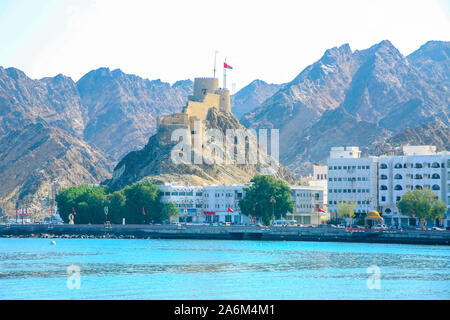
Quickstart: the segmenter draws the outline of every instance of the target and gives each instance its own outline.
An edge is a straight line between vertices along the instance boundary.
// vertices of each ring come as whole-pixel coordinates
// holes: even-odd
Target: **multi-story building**
[[[329,219],[329,215],[324,208],[324,189],[320,186],[290,186],[292,192],[291,199],[294,205],[294,213],[287,213],[287,220],[295,220],[299,224],[308,225],[325,223]]]
[[[309,186],[314,186],[321,187],[323,191],[323,194],[324,210],[327,210],[328,204],[328,167],[329,166],[325,165],[314,164],[313,169],[313,178],[307,182]]]
[[[172,202],[176,204],[180,211],[179,221],[199,223],[203,221],[203,186],[187,186],[165,185],[159,185],[158,189],[161,195],[161,202],[165,203]]]
[[[355,210],[356,214],[367,213],[372,210],[377,210],[377,204],[378,196],[377,187],[378,157],[361,158],[361,152],[358,147],[333,147],[330,152],[330,156],[327,162],[328,168],[328,210],[331,214],[333,218],[337,217],[338,204],[347,200],[355,202],[357,206]]]
[[[161,193],[161,201],[164,203],[172,202],[176,204],[180,211],[178,221],[182,222],[197,223],[209,223],[228,222],[238,224],[242,224],[249,223],[250,219],[243,215],[238,206],[238,201],[243,198],[244,194],[243,190],[244,186],[185,186],[161,185],[157,187]]]
[[[244,197],[244,186],[205,186],[203,189],[203,206],[204,222],[208,223],[211,222],[227,222],[235,224],[246,224],[250,223],[250,218],[241,213],[238,202]]]
[[[379,196],[378,198],[380,209],[387,225],[404,226],[415,225],[419,222],[415,219],[401,214],[396,204],[401,198],[404,193],[411,190],[428,188],[432,190],[440,200],[446,202],[447,206],[447,211],[445,219],[445,225],[450,227],[450,154],[446,152],[436,153],[436,147],[432,146],[405,146],[403,149],[403,156],[384,156],[379,158],[379,174],[378,178],[379,190]]]
[[[179,222],[198,223],[216,223],[251,224],[251,217],[245,216],[241,211],[238,203],[245,195],[244,186],[233,185],[231,186],[185,186],[162,185],[158,186],[161,196],[162,203],[174,202],[181,212],[177,219]],[[291,186],[292,194],[291,199],[294,203],[294,213],[288,214],[287,219],[292,220],[296,220],[298,223],[306,225],[324,223],[328,217],[325,212],[324,193],[323,187],[319,186]]]

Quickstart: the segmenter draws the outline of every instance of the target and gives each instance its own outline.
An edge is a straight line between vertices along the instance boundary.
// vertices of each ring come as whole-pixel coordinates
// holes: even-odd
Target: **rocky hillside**
[[[87,109],[81,102],[75,82],[71,79],[63,75],[59,75],[53,78],[44,78],[40,80],[34,80],[29,78],[20,70],[13,68],[4,69],[0,66],[0,137],[7,135],[11,132],[21,128],[27,124],[44,120],[49,126],[62,129],[75,136],[81,138],[86,124]]]
[[[228,164],[224,165],[216,164],[209,165],[205,164],[175,164],[170,157],[172,148],[178,143],[171,142],[168,135],[161,130],[150,138],[148,144],[141,150],[132,152],[123,158],[115,168],[112,179],[104,183],[116,190],[125,186],[144,179],[158,183],[189,184],[193,185],[214,184],[237,184],[248,183],[255,174],[262,172],[262,168],[258,165],[249,164],[248,159],[245,164],[240,165],[234,164]],[[235,129],[246,130],[233,115],[219,111],[215,107],[208,112],[207,121],[207,129],[215,129],[219,130],[225,134],[227,129]],[[275,174],[275,176],[295,184],[296,178],[288,171],[284,167],[280,166]],[[225,146],[220,146],[224,154],[225,154]]]
[[[0,202],[8,203],[12,207],[16,203],[21,207],[40,209],[49,205],[54,197],[54,190],[73,185],[98,182],[109,177],[112,167],[112,163],[104,157],[102,153],[92,148],[85,142],[54,126],[50,126],[44,122],[28,124],[18,130],[12,131],[7,135],[0,139],[0,189]]]
[[[240,90],[235,94],[231,98],[232,109],[232,113],[239,119],[245,114],[250,112],[259,107],[261,103],[271,96],[280,89],[283,85],[275,84],[269,84],[261,80],[254,80],[248,85]]]
[[[449,124],[449,113],[450,91],[448,85],[449,42],[437,42],[427,43],[408,57],[403,56],[389,41],[383,41],[365,50],[352,51],[348,45],[327,50],[321,59],[305,69],[293,80],[261,104],[259,108],[243,116],[243,124],[251,128],[260,128],[267,127],[280,129],[280,146],[281,162],[298,174],[310,173],[312,163],[326,161],[331,146],[344,145],[358,145],[365,151],[374,143],[380,143],[409,128],[415,128],[437,119],[445,124]]]
[[[14,206],[18,203],[34,203],[38,206],[48,205],[48,186],[58,179],[60,186],[85,183],[99,183],[110,176],[113,167],[120,157],[132,150],[143,147],[151,134],[155,132],[157,116],[179,111],[185,103],[187,96],[192,90],[191,80],[177,82],[172,86],[159,80],[152,81],[135,76],[126,74],[119,70],[110,71],[107,67],[95,70],[87,74],[76,83],[71,78],[61,75],[37,80],[31,79],[18,69],[0,67],[0,182],[0,202]]]
[[[192,92],[193,84],[191,80],[179,81],[173,85],[157,80],[152,81],[133,75],[125,74],[119,69],[111,71],[107,67],[89,72],[76,83],[82,104],[87,110],[87,122],[83,132],[86,141],[102,150],[111,160],[116,161],[129,152],[143,147],[148,140],[149,136],[155,133],[157,116],[170,114],[181,110],[185,103],[188,95]]]
[[[449,78],[450,70],[450,42],[434,41],[429,41],[407,57],[410,62],[414,64],[414,66],[420,70],[423,75],[427,77],[427,81],[433,82],[437,85],[444,85],[449,87],[450,77]]]
[[[44,205],[51,184],[58,180],[63,185],[101,182],[112,173],[111,168],[118,162],[111,185],[118,186],[144,178],[174,182],[185,180],[194,183],[239,183],[247,181],[259,169],[253,166],[191,166],[172,168],[165,152],[171,147],[156,133],[156,117],[180,111],[192,90],[193,83],[189,80],[180,81],[172,85],[156,80],[149,80],[106,68],[91,71],[77,82],[63,75],[33,80],[16,68],[0,69],[0,203],[33,202]],[[404,56],[388,41],[383,41],[367,49],[352,51],[348,44],[327,50],[319,60],[306,68],[287,84],[275,85],[256,80],[232,97],[232,110],[238,116],[244,113],[240,121],[248,128],[280,128],[280,161],[297,175],[308,174],[314,162],[324,162],[328,156],[330,147],[340,145],[357,145],[367,154],[396,153],[402,144],[435,144],[441,149],[448,149],[450,90],[450,42],[430,41],[408,56]],[[211,126],[222,130],[226,127],[241,127],[234,117],[226,117],[217,112],[209,114]],[[283,168],[279,175],[289,180],[293,177]]]
[[[416,128],[408,128],[403,131],[384,141],[370,145],[367,150],[367,154],[378,155],[382,155],[386,154],[393,155],[402,155],[402,147],[405,145],[435,145],[439,151],[446,150],[450,150],[450,126],[438,120],[424,124]]]

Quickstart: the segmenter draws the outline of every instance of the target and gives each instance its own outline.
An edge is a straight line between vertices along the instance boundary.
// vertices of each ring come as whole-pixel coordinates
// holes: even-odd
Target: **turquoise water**
[[[380,244],[288,242],[182,240],[55,239],[57,245],[50,245],[50,239],[0,239],[0,299],[236,299],[450,299],[450,247],[434,246]],[[370,280],[368,289],[368,279],[374,273],[368,273],[367,267],[376,265],[380,272],[379,282]],[[67,273],[67,268],[73,264],[79,268],[79,276]]]

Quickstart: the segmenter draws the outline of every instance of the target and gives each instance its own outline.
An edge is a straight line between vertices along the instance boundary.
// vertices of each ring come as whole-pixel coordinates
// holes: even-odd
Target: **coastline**
[[[0,238],[65,238],[88,239],[186,239],[209,240],[248,240],[271,241],[301,241],[334,242],[379,243],[410,244],[441,245],[450,245],[450,231],[420,231],[416,230],[400,231],[375,231],[349,232],[341,229],[321,228],[281,227],[237,226],[213,226],[191,225],[184,226],[166,225],[112,225],[108,228],[102,225],[15,225],[7,226],[1,225],[0,230]]]

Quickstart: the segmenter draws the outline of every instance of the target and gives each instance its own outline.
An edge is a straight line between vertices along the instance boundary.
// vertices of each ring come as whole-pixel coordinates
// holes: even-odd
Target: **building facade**
[[[400,201],[403,194],[411,190],[428,188],[432,190],[440,200],[444,201],[447,205],[447,211],[444,224],[446,226],[450,226],[449,214],[450,210],[450,154],[446,152],[436,153],[436,148],[433,146],[408,146],[403,148],[403,156],[388,156],[379,158],[379,174],[378,178],[379,190],[378,202],[386,224],[402,227],[419,224],[415,219],[401,214],[396,205],[398,201]]]
[[[356,204],[355,214],[359,214],[367,213],[373,210],[377,210],[378,194],[377,189],[378,157],[361,158],[361,152],[358,147],[333,147],[330,152],[330,156],[327,162],[328,168],[328,209],[333,219],[337,217],[338,203],[346,201],[354,201]]]
[[[329,213],[327,213],[324,207],[324,189],[320,186],[290,186],[292,192],[291,199],[294,205],[294,213],[287,213],[287,220],[295,220],[298,224],[307,225],[315,225],[325,223],[329,218]]]
[[[361,158],[361,153],[358,147],[333,147],[330,152],[330,156],[327,162],[328,166],[328,209],[333,217],[336,217],[339,202],[346,200],[355,201],[357,205],[355,211],[356,215],[374,210],[380,211],[386,225],[400,226],[404,227],[418,224],[417,220],[402,214],[397,207],[397,203],[406,192],[411,190],[428,188],[432,190],[440,200],[446,203],[447,207],[443,223],[445,227],[450,227],[450,154],[446,151],[437,153],[435,146],[403,146],[403,156],[386,156]],[[432,226],[436,222],[429,222]]]
[[[189,186],[167,185],[159,185],[158,189],[161,195],[161,201],[164,203],[172,202],[176,204],[181,213],[176,218],[176,222],[197,223],[226,223],[242,225],[251,224],[251,217],[245,216],[241,211],[238,203],[245,195],[244,187],[247,187],[242,185],[222,186],[211,185],[209,186]],[[325,211],[324,194],[323,187],[317,186],[291,186],[292,194],[291,199],[294,204],[294,213],[288,213],[287,220],[295,220],[300,224],[309,225],[313,224],[324,223],[329,217],[321,210]]]
[[[248,224],[250,223],[250,218],[241,213],[238,202],[244,197],[244,192],[243,190],[244,186],[203,186],[204,201],[203,205],[204,223],[217,223]]]

